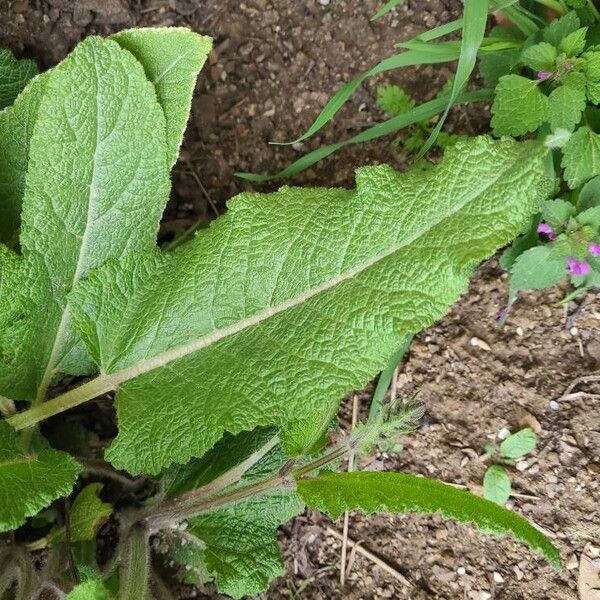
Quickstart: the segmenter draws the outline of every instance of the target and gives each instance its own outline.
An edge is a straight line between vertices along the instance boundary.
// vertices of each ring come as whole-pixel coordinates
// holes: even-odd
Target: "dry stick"
[[[343,525],[343,535],[341,552],[340,575],[340,584],[344,586],[346,574],[346,561],[348,536],[349,516],[349,512],[345,510]],[[351,432],[352,432],[356,426],[358,414],[358,396],[354,393],[353,400]],[[353,447],[349,454],[347,471],[352,472],[354,465],[355,450]]]
[[[351,539],[348,539],[348,545],[352,548],[356,547],[356,552],[357,552],[367,558],[382,569],[394,577],[407,587],[412,587],[411,582],[399,572],[373,553],[366,549],[357,542]],[[331,527],[326,527],[326,532],[335,537],[340,541],[343,537],[340,533]]]

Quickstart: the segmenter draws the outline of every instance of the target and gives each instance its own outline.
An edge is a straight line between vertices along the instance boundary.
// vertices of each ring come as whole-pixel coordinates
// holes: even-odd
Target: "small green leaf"
[[[500,449],[501,455],[506,458],[514,459],[519,458],[533,451],[535,448],[537,441],[537,436],[531,428],[525,428],[507,437],[501,444]]]
[[[76,586],[66,597],[66,600],[110,600],[111,596],[101,580],[96,579],[92,580],[89,580]]]
[[[562,229],[571,217],[575,214],[576,210],[575,206],[570,202],[560,199],[553,199],[545,202],[542,207],[542,220],[549,224],[553,229],[557,230]]]
[[[564,257],[549,245],[545,245],[532,248],[522,253],[513,264],[510,274],[510,286],[509,301],[514,303],[520,290],[542,289],[553,286],[561,281],[566,277],[566,273]]]
[[[578,223],[582,226],[587,226],[591,227],[597,231],[600,227],[600,206],[594,206],[585,210],[577,215],[576,219]]]
[[[98,529],[109,517],[112,511],[112,506],[100,500],[98,496],[103,484],[95,483],[87,486],[78,494],[71,507],[69,517],[69,524],[70,528],[69,537],[70,542],[86,541],[94,538]],[[65,542],[67,539],[65,528],[61,527],[50,532],[47,537],[48,545],[51,546]]]
[[[563,149],[563,157],[561,165],[564,169],[564,176],[568,183],[570,188],[575,189],[593,177],[600,175],[600,135],[599,135],[586,126],[582,126],[573,134]]]
[[[520,62],[534,71],[548,71],[550,72],[554,70],[557,56],[557,51],[554,46],[546,42],[541,42],[541,43],[530,46],[524,49],[520,57]]]
[[[366,472],[338,473],[326,472],[312,479],[302,479],[297,482],[298,492],[309,507],[321,510],[337,518],[346,511],[359,510],[369,513],[380,512],[408,513],[415,512],[427,514],[440,513],[445,517],[464,523],[472,523],[487,533],[504,534],[512,533],[517,539],[528,544],[532,549],[541,551],[555,568],[561,568],[560,554],[547,537],[521,517],[489,501],[444,483],[402,473],[380,472]]]
[[[551,22],[543,31],[543,36],[544,40],[558,48],[564,38],[576,31],[580,26],[580,22],[579,18],[575,12],[571,11],[559,19]]]
[[[371,22],[379,19],[385,15],[404,2],[406,0],[388,0],[371,18]]]
[[[388,85],[384,86],[379,86],[377,90],[377,103],[379,107],[382,110],[392,115],[399,115],[404,114],[413,109],[415,105],[414,101],[403,89],[396,85]]]
[[[0,532],[9,531],[18,527],[24,523],[27,517],[33,516],[58,498],[69,494],[81,469],[74,459],[65,453],[53,450],[42,450],[37,453],[24,453],[20,446],[20,441],[15,431],[6,423],[0,420]]]
[[[588,99],[591,103],[596,105],[600,103],[600,82],[587,81],[586,86],[586,95]]]
[[[596,82],[600,81],[600,51],[598,50],[586,52],[582,56],[583,62],[582,67],[586,77],[589,80]]]
[[[500,259],[500,264],[503,269],[507,271],[510,271],[515,262],[520,255],[527,250],[538,245],[539,243],[539,235],[536,229],[539,219],[535,219],[532,225],[525,234],[517,238],[509,247],[504,250]]]
[[[12,104],[27,84],[37,73],[37,65],[31,60],[17,60],[10,51],[6,49],[0,49],[0,110]]]
[[[493,117],[491,122],[495,135],[507,135],[518,136],[537,129],[541,124],[547,120],[549,108],[548,99],[539,89],[539,83],[518,75],[508,75],[501,78],[496,89],[496,94],[492,108]]]
[[[583,186],[580,192],[577,204],[577,208],[580,212],[596,206],[600,205],[600,177],[595,177]]]
[[[503,505],[508,501],[511,491],[511,481],[505,468],[499,465],[491,465],[486,471],[483,479],[484,497],[489,500],[498,504]]]
[[[549,96],[549,119],[552,130],[563,129],[572,131],[579,122],[586,105],[586,94],[584,89],[579,90],[568,86],[562,85],[553,90]]]
[[[588,31],[588,27],[583,27],[571,33],[561,40],[560,45],[560,50],[565,53],[569,57],[573,57],[582,53],[585,47],[587,31]]]

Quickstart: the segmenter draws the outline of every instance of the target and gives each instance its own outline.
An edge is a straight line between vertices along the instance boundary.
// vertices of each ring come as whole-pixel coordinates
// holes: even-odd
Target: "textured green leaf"
[[[574,189],[594,177],[600,175],[600,136],[594,132],[587,126],[582,126],[571,137],[563,149],[563,157],[561,165],[564,169],[564,176],[571,188]]]
[[[88,541],[94,538],[98,529],[102,524],[110,515],[112,511],[112,506],[102,501],[98,496],[99,493],[102,488],[102,484],[98,483],[94,483],[87,486],[78,494],[71,507],[69,517],[70,534],[69,537],[70,542]],[[47,537],[50,546],[65,542],[67,539],[64,527],[61,527],[50,532]]]
[[[101,580],[93,579],[95,580],[89,580],[77,586],[66,596],[66,600],[110,600],[111,596]]]
[[[4,422],[0,420],[0,532],[12,530],[23,524],[27,517],[31,517],[58,498],[69,494],[81,469],[74,459],[65,453],[53,450],[42,450],[37,453],[23,453],[16,432]]]
[[[600,82],[588,81],[586,84],[586,94],[589,101],[593,104],[600,104]]]
[[[573,57],[582,53],[585,47],[587,33],[588,29],[587,27],[583,27],[569,34],[560,41],[560,50],[565,53],[569,57]]]
[[[566,276],[565,257],[552,246],[545,245],[529,249],[522,253],[513,264],[510,275],[510,302],[514,301],[521,290],[542,289],[553,286],[563,280]]]
[[[202,455],[227,431],[234,433],[263,425],[283,425],[289,452],[302,452],[299,442],[349,390],[360,387],[382,368],[407,332],[417,331],[438,319],[465,288],[472,266],[513,237],[536,209],[546,189],[541,146],[481,137],[456,145],[437,169],[400,174],[385,166],[359,169],[356,191],[284,188],[274,195],[243,194],[229,203],[229,212],[173,254],[140,256],[109,265],[89,277],[72,296],[74,316],[85,343],[104,374],[89,385],[97,392],[118,388],[116,400],[120,433],[106,455],[114,464],[134,472],[157,473],[166,465]]]
[[[487,533],[502,534],[510,533],[517,539],[528,544],[532,549],[541,551],[554,567],[560,568],[560,554],[548,538],[518,515],[482,498],[440,482],[402,473],[367,472],[337,473],[327,472],[313,479],[299,480],[297,484],[299,494],[309,507],[325,511],[335,519],[346,511],[357,509],[368,513],[383,512],[407,513],[416,512],[428,514],[440,513],[445,517],[465,523],[472,523]]]
[[[486,88],[495,88],[499,80],[502,76],[510,74],[518,63],[520,53],[520,49],[512,49],[494,53],[488,53],[484,54],[480,57],[479,68],[485,84]]]
[[[501,78],[496,89],[496,94],[492,108],[492,119],[491,124],[496,135],[509,135],[518,136],[537,129],[548,117],[548,98],[539,90],[539,81],[534,81],[518,75],[508,75]]]
[[[586,105],[586,94],[584,89],[577,89],[567,86],[560,86],[553,90],[549,96],[549,119],[552,130],[561,129],[566,129],[572,131],[579,122]]]
[[[600,51],[594,50],[583,54],[582,58],[584,62],[582,66],[585,74],[586,78],[592,81],[600,81]]]
[[[284,572],[277,544],[276,529],[303,510],[304,506],[294,491],[271,492],[231,506],[206,513],[189,521],[184,544],[178,543],[177,536],[172,539],[172,557],[176,562],[192,566],[186,568],[186,580],[191,583],[214,579],[220,592],[239,598],[244,595],[255,595],[266,589],[269,582]],[[234,485],[246,485],[272,476],[288,461],[280,446],[273,446],[274,429],[264,428],[234,436],[227,435],[201,459],[193,460],[190,464],[169,469],[163,481],[168,495],[180,494],[190,489],[205,485],[232,469],[245,468],[249,460],[255,462]]]
[[[265,590],[272,579],[284,574],[284,567],[282,563],[276,537],[277,528],[302,511],[305,506],[294,492],[277,491],[264,494],[224,509],[217,510],[189,520],[187,532],[199,540],[197,549],[199,562],[203,565],[203,571],[214,579],[219,591],[235,598],[257,594]]]
[[[141,65],[115,42],[92,37],[79,45],[72,54],[49,74],[31,137],[20,241],[23,254],[18,271],[7,287],[9,292],[0,302],[0,394],[19,399],[42,399],[49,384],[60,373],[86,373],[90,365],[72,327],[66,294],[91,269],[109,259],[154,246],[160,215],[168,197],[169,179],[165,150],[164,116]]]
[[[16,100],[13,105],[0,112],[0,243],[16,242],[21,215],[22,202],[24,191],[30,140],[39,105],[45,86],[46,76],[42,75],[35,78]]]
[[[542,219],[550,225],[553,229],[558,230],[562,229],[569,220],[576,212],[575,206],[571,203],[565,200],[559,199],[552,199],[544,203],[542,209]]]
[[[508,501],[511,491],[511,481],[505,468],[499,465],[491,465],[485,472],[483,481],[484,497],[489,500],[498,504],[503,505]]]
[[[16,59],[10,51],[6,49],[0,49],[0,110],[12,104],[27,84],[37,73],[37,66],[33,61],[25,59],[21,60]]]
[[[167,156],[170,167],[176,162],[188,117],[197,76],[212,48],[212,38],[199,35],[186,28],[168,28],[131,29],[118,33],[110,37],[122,47],[131,52],[142,65],[150,82],[154,85],[159,102],[164,111],[166,123]]]
[[[530,428],[524,428],[503,440],[500,446],[500,451],[502,456],[507,458],[514,459],[521,457],[528,453],[532,452],[535,448],[537,441],[537,437],[534,431]]]
[[[563,39],[577,30],[580,26],[580,20],[576,13],[573,11],[568,13],[559,19],[552,21],[543,31],[543,37],[546,42],[548,42],[558,48]]]
[[[554,71],[557,55],[557,51],[554,46],[546,42],[542,42],[525,48],[522,53],[520,59],[521,63],[535,71]]]
[[[589,226],[597,230],[600,226],[600,206],[595,206],[583,211],[577,215],[576,219],[578,223],[582,226]]]
[[[582,188],[580,192],[577,204],[577,208],[580,212],[596,206],[600,206],[600,177],[595,177],[595,178],[587,182]]]

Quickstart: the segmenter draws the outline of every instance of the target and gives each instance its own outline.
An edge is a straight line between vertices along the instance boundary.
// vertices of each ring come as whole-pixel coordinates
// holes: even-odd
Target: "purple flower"
[[[572,275],[582,276],[587,274],[590,272],[591,268],[587,261],[579,261],[574,257],[571,256],[566,258],[567,271]]]
[[[600,244],[596,242],[590,242],[588,246],[588,249],[590,253],[596,256],[600,256]]]
[[[506,319],[508,312],[508,307],[504,306],[503,306],[501,307],[500,307],[496,314],[495,318],[496,322],[500,323],[504,321]]]
[[[537,232],[543,234],[544,234],[551,240],[555,240],[557,236],[557,235],[553,228],[546,223],[540,223],[537,228]]]
[[[537,79],[540,80],[545,80],[550,78],[553,77],[554,74],[551,72],[543,71],[539,71],[537,74]]]

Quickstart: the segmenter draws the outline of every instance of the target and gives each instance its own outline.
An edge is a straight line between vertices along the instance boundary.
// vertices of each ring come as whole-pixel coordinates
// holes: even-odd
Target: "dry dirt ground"
[[[518,305],[503,330],[495,327],[495,314],[506,298],[506,280],[494,259],[479,269],[469,292],[443,321],[418,336],[398,380],[398,389],[408,395],[418,389],[427,412],[420,431],[404,440],[404,452],[367,457],[363,469],[398,469],[421,474],[479,491],[487,460],[482,448],[504,427],[514,430],[531,425],[539,434],[538,450],[510,472],[516,494],[509,504],[545,530],[561,549],[567,568],[559,575],[517,543],[483,536],[470,528],[420,516],[350,516],[350,536],[407,579],[409,585],[357,553],[345,586],[339,584],[340,543],[326,528],[342,529],[317,513],[304,514],[279,532],[288,575],[276,581],[262,598],[341,599],[439,599],[567,600],[576,598],[580,561],[600,555],[600,398],[592,393],[600,388],[583,382],[574,392],[590,392],[561,398],[571,381],[600,369],[600,304],[596,295],[564,307],[555,305],[564,290],[528,294]],[[234,171],[275,172],[309,149],[347,137],[382,117],[375,105],[375,84],[366,85],[323,133],[300,148],[269,146],[268,140],[290,140],[306,128],[332,92],[362,69],[393,52],[393,43],[457,16],[460,0],[410,0],[380,23],[369,22],[379,0],[35,0],[0,0],[0,45],[36,59],[43,68],[57,63],[83,36],[135,26],[186,25],[215,38],[215,48],[199,82],[182,156],[174,175],[173,197],[163,224],[164,235],[199,218],[210,219],[224,210],[224,200],[249,186],[233,177]],[[408,158],[385,141],[349,148],[295,178],[299,185],[351,185],[354,168],[366,162],[387,162],[404,169]],[[450,74],[449,68],[407,70],[378,81],[401,83],[420,100],[431,98]],[[455,110],[449,122],[450,129],[471,134],[486,127],[486,107]],[[217,598],[209,586],[201,590],[181,589],[180,597]],[[367,410],[371,390],[358,393],[361,409]],[[342,427],[349,427],[348,406],[341,414]]]

